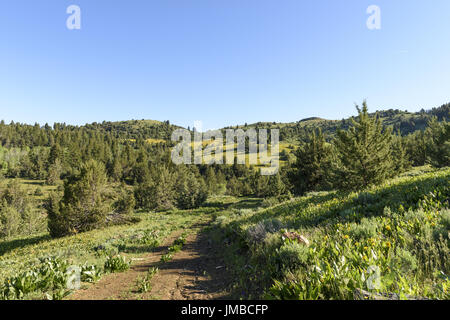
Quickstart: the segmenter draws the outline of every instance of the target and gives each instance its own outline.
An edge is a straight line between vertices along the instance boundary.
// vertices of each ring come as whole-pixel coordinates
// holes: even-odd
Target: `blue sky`
[[[446,0],[303,0],[112,0],[3,0],[0,4],[0,119],[29,123],[64,122],[72,124],[133,119],[169,120],[173,123],[192,127],[194,120],[201,120],[207,129],[260,121],[292,122],[314,115],[335,120],[355,114],[354,104],[367,98],[370,110],[398,108],[411,111],[438,106],[450,101],[450,1]],[[67,30],[66,25],[66,8],[73,3],[81,8],[81,30]],[[381,8],[381,30],[368,30],[366,8],[373,3]]]

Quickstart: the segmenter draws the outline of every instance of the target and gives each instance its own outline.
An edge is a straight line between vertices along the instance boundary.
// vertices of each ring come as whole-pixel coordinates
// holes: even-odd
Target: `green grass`
[[[448,229],[449,225],[450,169],[436,170],[422,167],[381,185],[359,193],[327,192],[313,193],[267,209],[249,210],[242,212],[222,212],[216,218],[214,235],[217,242],[228,241],[223,254],[236,280],[234,286],[236,297],[253,298],[298,299],[352,299],[356,288],[380,294],[396,294],[400,297],[424,297],[442,299],[449,299],[450,269]],[[285,236],[288,232],[308,238],[310,245],[305,249],[303,244],[295,245]],[[374,270],[381,274],[375,289],[370,283]]]
[[[16,179],[4,179],[0,180],[0,189],[4,188],[7,184],[13,180],[18,181],[22,189],[26,191],[28,195],[32,196],[39,203],[46,199],[51,192],[56,190],[57,186],[50,186],[46,185],[44,180],[31,180],[18,178]],[[41,195],[34,195],[38,188],[42,193]]]
[[[164,213],[140,213],[135,215],[143,220],[133,225],[115,226],[99,230],[92,231],[60,239],[51,239],[48,234],[44,234],[8,240],[0,242],[0,284],[7,278],[27,270],[39,263],[39,259],[50,256],[55,256],[76,265],[91,264],[103,264],[107,257],[112,254],[121,253],[130,258],[151,250],[173,231],[187,228],[195,222],[207,218],[206,213],[215,209],[207,208],[202,210],[182,211],[176,211]]]

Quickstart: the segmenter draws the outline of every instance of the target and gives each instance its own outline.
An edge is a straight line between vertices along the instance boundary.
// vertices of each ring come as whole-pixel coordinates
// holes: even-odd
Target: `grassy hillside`
[[[376,294],[449,299],[450,271],[449,239],[450,223],[449,198],[450,194],[450,168],[438,171],[422,168],[380,186],[358,193],[320,192],[308,195],[271,208],[223,212],[216,217],[214,234],[217,241],[229,243],[224,255],[231,272],[236,279],[235,292],[248,298],[305,299],[353,299],[359,290]]]

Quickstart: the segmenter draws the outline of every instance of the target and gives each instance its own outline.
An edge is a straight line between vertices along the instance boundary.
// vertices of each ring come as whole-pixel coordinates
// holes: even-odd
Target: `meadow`
[[[268,207],[263,200],[254,198],[214,197],[198,209],[161,212],[135,212],[133,216],[140,219],[139,223],[108,227],[58,239],[51,239],[47,232],[4,240],[0,244],[0,271],[1,295],[2,299],[62,299],[72,292],[66,287],[69,267],[78,266],[82,269],[81,278],[83,282],[96,282],[105,273],[126,271],[133,260],[155,249],[173,232],[186,230],[194,224],[212,222],[207,228],[207,234],[221,250],[221,254],[234,281],[229,286],[235,298],[258,299],[347,299],[364,298],[449,299],[450,272],[449,247],[450,213],[448,206],[450,191],[450,168],[436,169],[421,166],[379,186],[373,187],[361,192],[315,192]],[[183,247],[174,242],[173,248],[160,259],[168,262]]]
[[[67,287],[69,267],[81,267],[81,280],[88,283],[96,281],[101,278],[102,274],[119,271],[125,271],[132,260],[158,247],[172,232],[185,229],[207,217],[206,213],[215,210],[214,208],[204,208],[190,211],[172,211],[161,213],[138,212],[133,215],[141,221],[135,224],[115,226],[58,239],[53,239],[46,233],[0,241],[0,299],[61,299],[72,293]]]
[[[216,241],[227,243],[224,253],[230,271],[237,280],[234,284],[235,297],[279,299],[385,299],[389,298],[406,299],[449,299],[450,259],[449,242],[450,220],[449,202],[450,192],[450,169],[435,170],[427,168],[418,168],[386,183],[361,192],[314,192],[267,209],[255,208],[220,212],[216,217],[212,234]]]

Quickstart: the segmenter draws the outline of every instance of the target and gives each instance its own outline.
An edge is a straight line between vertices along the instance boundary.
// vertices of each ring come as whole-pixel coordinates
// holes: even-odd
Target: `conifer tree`
[[[399,131],[397,135],[393,135],[392,146],[393,168],[392,174],[398,174],[406,171],[411,168],[411,163],[410,158],[407,152],[404,139],[401,136]]]
[[[329,168],[331,168],[332,150],[331,146],[326,141],[320,127],[319,130],[311,132],[309,141],[298,148],[296,152],[296,161],[292,167],[292,171],[290,178],[296,193],[302,194],[308,191],[317,190],[325,187],[329,178]]]
[[[51,198],[47,206],[48,214],[48,225],[50,233],[53,237],[59,237],[81,232],[88,231],[103,226],[106,221],[106,216],[110,208],[105,200],[105,196],[107,191],[107,179],[104,165],[94,160],[91,160],[82,166],[79,176],[72,177],[64,184],[64,194],[59,203],[55,198]]]
[[[428,157],[427,161],[431,164],[436,167],[444,167],[450,165],[450,123],[446,121],[441,123],[440,124],[434,116],[427,131],[430,138],[430,142],[427,147],[427,151]]]
[[[180,209],[191,209],[199,207],[206,200],[208,195],[205,182],[202,177],[196,177],[193,173],[186,170],[181,172],[177,181],[176,194],[177,207]]]
[[[382,183],[387,178],[391,175],[393,169],[391,144],[392,136],[391,129],[383,127],[382,122],[377,115],[373,117],[369,116],[366,102],[364,100],[362,110],[357,105],[358,116],[356,120],[352,119],[352,125],[347,131],[339,130],[335,140],[335,144],[338,154],[339,165],[336,171],[338,178],[337,182],[340,187],[346,189],[353,189],[364,188],[370,185]]]

